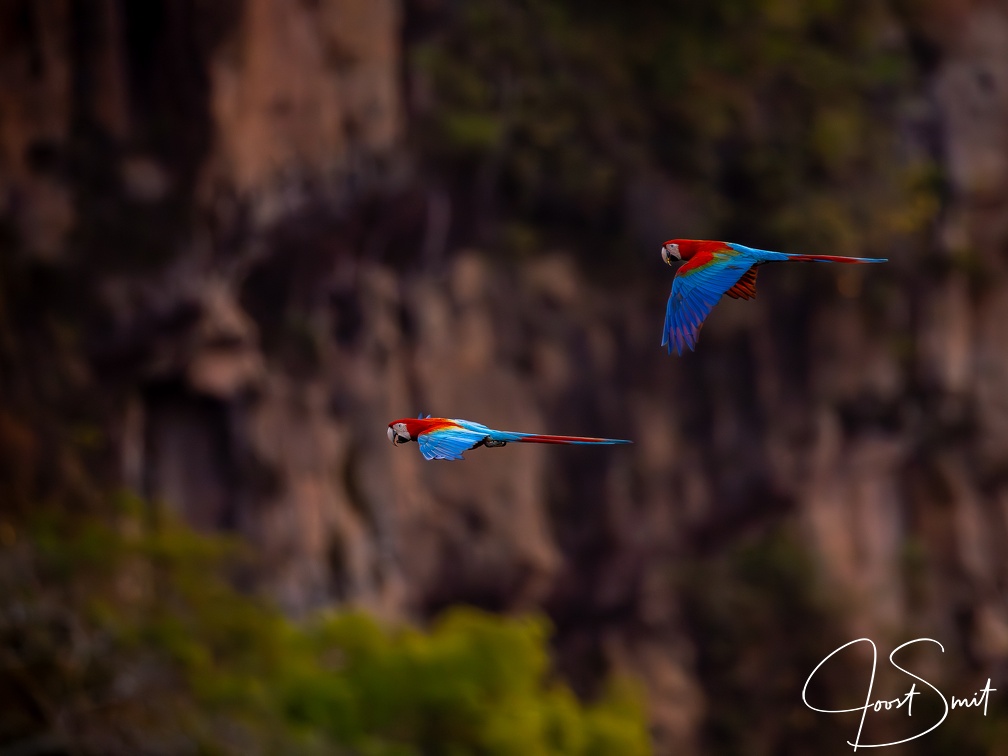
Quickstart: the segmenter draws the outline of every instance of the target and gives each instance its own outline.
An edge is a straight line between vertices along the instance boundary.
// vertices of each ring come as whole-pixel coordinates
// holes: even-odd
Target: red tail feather
[[[858,258],[842,256],[822,255],[788,254],[788,259],[792,261],[804,261],[846,263],[871,263],[884,262],[887,260],[880,258]]]
[[[624,442],[620,440],[592,437],[565,436],[536,434],[522,437],[518,440],[521,442],[529,442],[553,444],[584,443],[603,443]]]

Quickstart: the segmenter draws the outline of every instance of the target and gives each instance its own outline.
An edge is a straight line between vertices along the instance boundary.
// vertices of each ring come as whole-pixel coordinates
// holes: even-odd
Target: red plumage
[[[876,259],[858,258],[844,256],[824,255],[788,254],[789,261],[829,262],[852,264],[862,264],[876,262],[880,261]]]
[[[731,249],[724,241],[704,240],[678,239],[671,239],[664,242],[664,245],[677,244],[682,261],[692,261],[698,254],[701,258],[694,267],[698,266],[710,261],[713,257],[713,252]]]
[[[530,442],[552,444],[568,444],[572,442],[595,443],[603,443],[611,440],[609,439],[594,437],[566,436],[535,434],[531,434],[516,440],[519,442]]]
[[[454,427],[458,427],[458,425],[450,420],[443,418],[404,418],[402,419],[393,421],[391,424],[403,423],[411,438],[416,439],[420,434],[445,428]]]
[[[756,296],[756,284],[757,266],[754,265],[744,274],[736,284],[726,291],[727,295],[733,298],[740,299],[754,299]]]

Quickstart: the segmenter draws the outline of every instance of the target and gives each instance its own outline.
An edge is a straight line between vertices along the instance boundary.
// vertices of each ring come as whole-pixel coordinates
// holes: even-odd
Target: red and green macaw
[[[463,459],[463,452],[482,446],[491,447],[505,446],[509,442],[590,445],[630,444],[629,440],[586,437],[547,435],[494,430],[482,424],[462,419],[434,418],[422,415],[417,418],[405,418],[389,423],[387,433],[389,440],[395,445],[417,440],[421,452],[427,460],[440,459],[456,460]]]
[[[751,299],[756,295],[755,285],[758,265],[775,261],[804,261],[848,263],[884,263],[886,258],[857,258],[827,255],[790,254],[752,248],[739,244],[720,241],[672,239],[664,243],[661,249],[662,259],[671,266],[674,261],[683,261],[674,278],[667,306],[661,346],[668,346],[669,355],[674,351],[680,355],[688,348],[694,350],[702,324],[712,309],[724,294],[734,298]]]

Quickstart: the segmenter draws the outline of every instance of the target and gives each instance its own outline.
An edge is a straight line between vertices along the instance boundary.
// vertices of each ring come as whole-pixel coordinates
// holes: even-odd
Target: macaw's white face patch
[[[389,426],[387,431],[387,435],[390,441],[395,445],[407,442],[411,440],[410,435],[406,428],[405,424],[400,422],[401,423],[395,423]]]
[[[671,265],[673,259],[677,260],[681,260],[681,256],[678,244],[669,242],[662,246],[661,252],[662,258],[665,263]]]

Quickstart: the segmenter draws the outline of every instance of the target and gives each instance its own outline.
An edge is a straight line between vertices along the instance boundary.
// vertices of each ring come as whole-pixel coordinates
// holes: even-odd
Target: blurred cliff
[[[0,186],[3,538],[13,543],[26,511],[88,485],[125,488],[166,505],[199,530],[240,535],[256,556],[240,579],[297,617],[324,606],[358,606],[384,618],[424,621],[458,602],[502,612],[544,611],[554,622],[557,668],[586,696],[614,669],[645,681],[656,743],[696,751],[756,742],[763,751],[802,750],[826,726],[795,714],[801,682],[835,638],[933,634],[957,648],[947,679],[972,682],[1008,668],[1008,392],[1008,275],[1008,11],[998,3],[820,2],[621,4],[335,0],[40,1],[0,4]],[[667,236],[726,238],[770,248],[891,257],[890,265],[865,271],[803,266],[765,268],[756,303],[721,303],[705,327],[698,353],[671,359],[657,347],[670,277],[656,250]],[[476,419],[506,429],[631,437],[632,449],[479,449],[462,464],[426,464],[414,448],[392,449],[383,434],[387,421],[420,411]]]

